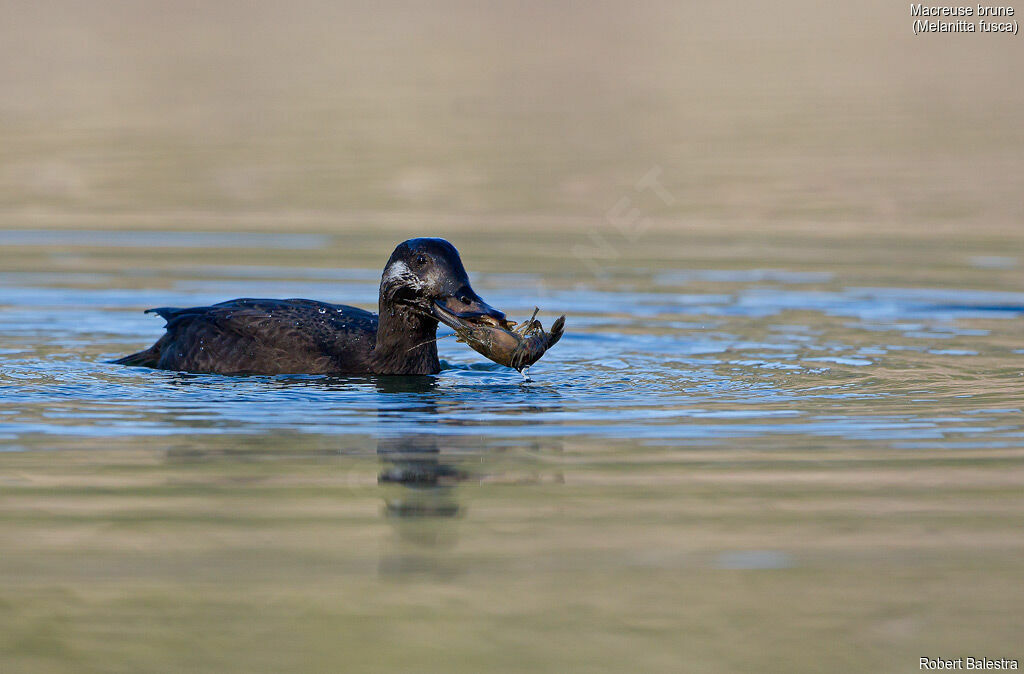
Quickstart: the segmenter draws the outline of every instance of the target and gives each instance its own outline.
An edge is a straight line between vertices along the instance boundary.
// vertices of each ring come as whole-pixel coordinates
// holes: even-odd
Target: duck
[[[273,299],[239,298],[207,306],[183,308],[163,307],[146,310],[165,319],[165,333],[149,348],[109,362],[122,365],[194,373],[234,375],[250,374],[397,375],[431,375],[441,372],[436,343],[439,321],[453,328],[484,324],[507,327],[506,314],[490,306],[474,291],[455,245],[441,238],[413,238],[398,244],[384,268],[379,288],[378,314],[352,306],[305,299]]]

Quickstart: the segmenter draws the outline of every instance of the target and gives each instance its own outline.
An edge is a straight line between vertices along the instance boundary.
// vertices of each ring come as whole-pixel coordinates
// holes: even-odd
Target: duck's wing
[[[210,306],[185,308],[165,307],[148,310],[167,320],[166,333],[152,348],[114,362],[183,371],[230,374],[247,373],[305,373],[358,372],[373,346],[377,323],[375,314],[352,307],[299,299],[273,300],[244,298]]]

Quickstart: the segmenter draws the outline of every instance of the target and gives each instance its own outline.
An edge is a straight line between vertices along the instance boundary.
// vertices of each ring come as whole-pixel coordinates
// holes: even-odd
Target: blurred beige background
[[[570,3],[92,2],[6,3],[0,37],[0,227],[150,227],[353,230],[394,225],[404,228],[609,227],[605,213],[650,169],[658,166],[675,202],[669,207],[649,193],[634,201],[659,227],[679,231],[728,226],[731,230],[927,231],[1015,236],[1024,215],[1024,75],[1021,38],[1010,35],[913,35],[908,5],[877,0],[827,4],[790,0],[781,3],[721,2]]]

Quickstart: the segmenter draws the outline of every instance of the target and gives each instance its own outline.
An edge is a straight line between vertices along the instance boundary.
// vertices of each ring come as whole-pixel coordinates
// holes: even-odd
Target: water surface
[[[518,319],[541,305],[545,323],[564,311],[570,331],[523,379],[439,333],[444,371],[433,377],[214,376],[126,368],[105,362],[153,342],[163,322],[141,312],[150,306],[207,304],[238,296],[307,297],[374,307],[380,267],[393,242],[380,235],[376,257],[346,256],[341,234],[276,235],[273,242],[245,233],[75,231],[23,230],[6,236],[4,254],[13,269],[0,275],[0,429],[7,634],[19,661],[61,668],[112,656],[146,669],[157,659],[176,668],[332,667],[341,647],[367,668],[446,662],[429,654],[436,643],[468,654],[465,667],[617,670],[631,662],[650,670],[673,669],[694,634],[712,634],[717,639],[775,621],[804,619],[808,652],[833,629],[900,637],[876,655],[840,649],[852,669],[952,637],[998,648],[1016,631],[1009,610],[1020,551],[1024,292],[956,284],[978,267],[965,257],[959,275],[922,266],[948,283],[876,285],[817,256],[808,264],[698,268],[659,261],[606,266],[601,276],[553,265],[531,271],[526,257],[495,262],[471,242],[464,254],[477,292]],[[753,666],[766,644],[718,656],[729,667]],[[45,255],[64,273],[17,269],[18,258]],[[275,263],[316,238],[310,265]],[[263,634],[257,658],[226,656],[253,638],[250,629]],[[146,649],[107,638],[127,632]],[[403,646],[375,656],[398,632]],[[224,262],[194,261],[193,249]]]

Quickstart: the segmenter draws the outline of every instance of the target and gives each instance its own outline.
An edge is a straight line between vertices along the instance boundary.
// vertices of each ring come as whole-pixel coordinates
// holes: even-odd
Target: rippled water
[[[3,358],[0,432],[8,449],[73,445],[76,437],[111,438],[208,434],[290,432],[323,436],[473,435],[484,446],[525,438],[619,440],[723,445],[744,437],[768,444],[869,442],[882,447],[1008,447],[1022,442],[1020,393],[1024,346],[1019,340],[1024,293],[959,288],[853,287],[831,273],[776,269],[631,271],[616,278],[572,278],[496,271],[473,274],[479,293],[514,317],[523,317],[538,303],[548,316],[567,313],[570,330],[562,343],[533,368],[529,382],[449,339],[440,343],[444,372],[431,378],[228,377],[171,373],[111,365],[103,361],[148,345],[160,334],[161,320],[140,313],[151,306],[208,304],[238,296],[305,297],[374,307],[379,271],[374,267],[336,269],[224,264],[155,273],[137,269],[90,271],[55,276],[36,272],[8,272],[0,276]],[[4,234],[8,246],[37,245],[63,237],[64,246],[147,246],[173,241],[177,247],[216,245],[297,248],[331,239],[323,235],[203,234],[21,231]]]
[[[707,658],[707,671],[816,671],[829,658],[848,671],[882,670],[956,642],[1000,658],[1017,634],[1024,481],[1020,450],[1024,443],[1024,293],[1012,290],[1019,258],[982,245],[962,254],[917,256],[907,269],[879,270],[869,241],[870,260],[850,264],[827,240],[807,243],[796,257],[781,245],[720,266],[674,262],[660,253],[684,239],[659,234],[595,274],[586,260],[565,263],[577,235],[453,236],[481,296],[519,319],[540,305],[545,323],[565,312],[568,334],[531,370],[531,382],[445,337],[439,344],[445,369],[434,377],[211,376],[128,368],[105,362],[149,344],[161,333],[162,322],[141,312],[151,306],[208,304],[238,296],[303,297],[374,307],[381,266],[395,241],[391,235],[214,233],[20,230],[4,233],[0,287],[0,577],[0,645],[30,671],[80,671],[117,661],[128,671],[259,671],[360,669],[487,671],[677,671],[681,660]],[[715,242],[690,240],[688,260],[714,259]]]

